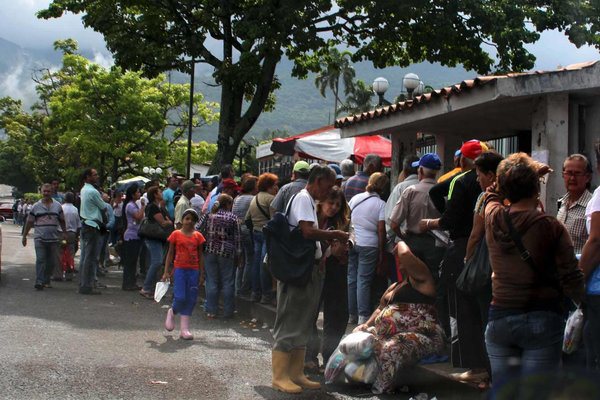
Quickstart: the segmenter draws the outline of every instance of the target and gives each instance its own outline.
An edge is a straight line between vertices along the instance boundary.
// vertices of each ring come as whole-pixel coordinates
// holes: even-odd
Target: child
[[[165,327],[169,332],[175,328],[174,314],[180,314],[180,338],[191,341],[193,337],[189,329],[189,320],[197,300],[199,281],[199,271],[204,270],[202,245],[205,241],[204,236],[193,228],[199,219],[197,212],[193,209],[188,209],[183,213],[181,230],[176,230],[168,237],[169,247],[165,264],[165,270],[162,280],[168,280],[171,275],[170,267],[174,263],[174,270],[172,274],[174,297],[172,307],[168,310],[165,322]]]

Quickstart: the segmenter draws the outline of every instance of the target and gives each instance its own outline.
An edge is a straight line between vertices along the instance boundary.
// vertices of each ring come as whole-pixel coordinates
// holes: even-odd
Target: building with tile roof
[[[434,137],[436,150],[444,162],[445,168],[450,168],[455,150],[459,148],[462,142],[470,139],[491,140],[498,144],[503,137],[511,143],[507,150],[528,152],[535,158],[548,163],[557,171],[561,171],[563,159],[570,153],[586,153],[594,163],[593,143],[600,139],[600,61],[572,65],[552,71],[537,71],[478,77],[429,93],[417,96],[413,99],[360,114],[347,116],[336,120],[335,126],[342,129],[342,137],[379,134],[390,134],[393,142],[393,173],[397,174],[403,156],[418,151],[418,137]],[[565,193],[560,173],[554,172],[541,191],[549,213],[555,214],[557,201]],[[600,179],[595,175],[593,182],[596,186],[600,183]]]

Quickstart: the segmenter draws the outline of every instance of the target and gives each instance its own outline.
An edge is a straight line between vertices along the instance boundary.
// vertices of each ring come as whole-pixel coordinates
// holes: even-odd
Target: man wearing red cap
[[[446,230],[450,232],[451,243],[444,256],[441,269],[441,281],[447,285],[447,289],[450,315],[457,320],[457,332],[453,332],[451,352],[452,363],[455,367],[466,368],[474,370],[486,369],[488,365],[487,354],[485,350],[485,345],[477,333],[482,331],[481,322],[478,316],[478,309],[473,307],[474,302],[471,298],[456,290],[455,283],[458,276],[463,269],[467,242],[472,229],[474,208],[481,190],[474,167],[474,160],[482,153],[488,150],[487,146],[478,140],[470,140],[461,146],[461,167],[463,172],[451,180],[448,192],[448,203],[440,219],[421,219],[420,227],[424,232],[437,229]],[[448,329],[447,321],[441,315],[442,322]]]

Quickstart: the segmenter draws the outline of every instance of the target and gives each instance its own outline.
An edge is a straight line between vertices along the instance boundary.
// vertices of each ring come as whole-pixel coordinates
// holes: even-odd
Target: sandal
[[[205,315],[207,319],[211,319],[212,320],[217,318],[217,315],[216,314],[206,313]]]
[[[152,299],[154,298],[154,294],[151,292],[147,292],[143,290],[140,290],[139,293],[142,296],[148,299]]]

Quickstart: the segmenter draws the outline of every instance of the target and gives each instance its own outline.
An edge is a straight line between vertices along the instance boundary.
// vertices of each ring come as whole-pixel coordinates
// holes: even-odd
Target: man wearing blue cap
[[[444,247],[436,247],[436,239],[428,233],[422,233],[418,223],[423,219],[438,218],[440,214],[431,201],[429,195],[429,191],[436,183],[435,178],[441,167],[441,162],[437,154],[429,153],[422,156],[419,160],[412,163],[412,168],[418,168],[417,172],[419,183],[408,187],[404,190],[394,208],[388,221],[396,234],[405,241],[413,253],[427,265],[437,283],[439,275],[439,266],[444,254]],[[401,229],[403,222],[407,222],[405,230]],[[439,293],[438,297],[442,298],[445,293]]]

